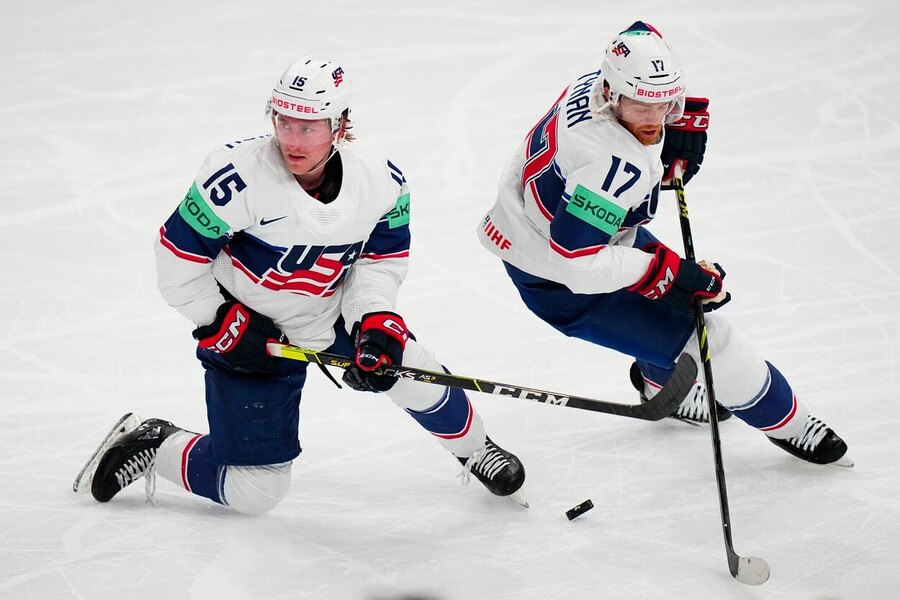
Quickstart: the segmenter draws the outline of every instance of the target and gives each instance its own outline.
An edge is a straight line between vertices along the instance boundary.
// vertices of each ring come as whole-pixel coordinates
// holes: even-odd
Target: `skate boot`
[[[845,442],[830,428],[820,420],[810,415],[805,423],[802,433],[794,437],[786,439],[779,439],[767,436],[772,443],[798,458],[816,464],[834,464],[838,466],[850,467],[854,465],[853,460],[846,456],[848,448]]]
[[[91,493],[98,502],[107,502],[123,489],[136,480],[148,474],[154,465],[158,449],[164,440],[174,433],[182,430],[171,423],[160,419],[151,419],[136,423],[137,417],[129,414],[124,417],[101,444],[98,450],[85,467],[73,487],[76,491],[87,486],[83,480],[85,476],[89,477]],[[97,466],[92,468],[94,461]]]
[[[472,474],[492,493],[499,496],[508,496],[518,491],[524,483],[525,473],[523,465],[515,455],[497,446],[490,438],[486,436],[485,448],[476,452],[470,457],[457,457],[460,463],[465,467],[466,471]]]
[[[692,389],[676,411],[672,413],[670,417],[695,426],[709,423],[709,414],[707,402],[701,384],[696,383]],[[646,403],[648,399],[644,391],[644,378],[636,362],[631,364],[630,377],[632,384],[639,393],[641,402]],[[717,421],[721,422],[730,418],[733,414],[726,408],[717,402]]]

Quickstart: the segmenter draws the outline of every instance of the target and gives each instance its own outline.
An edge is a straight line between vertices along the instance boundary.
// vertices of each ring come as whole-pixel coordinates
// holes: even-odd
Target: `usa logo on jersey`
[[[347,271],[359,257],[363,245],[362,241],[353,243],[330,246],[306,245],[293,246],[278,260],[277,265],[266,268],[257,263],[256,269],[252,268],[252,261],[243,261],[238,259],[234,252],[230,253],[232,263],[254,282],[270,290],[287,292],[304,296],[330,297],[338,290]]]

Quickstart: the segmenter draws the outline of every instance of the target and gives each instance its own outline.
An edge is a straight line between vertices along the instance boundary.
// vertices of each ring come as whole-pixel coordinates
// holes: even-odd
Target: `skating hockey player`
[[[209,434],[192,433],[161,419],[141,420],[128,414],[111,431],[76,481],[76,491],[89,487],[96,501],[107,502],[136,479],[157,474],[190,492],[247,514],[270,511],[289,492],[291,463],[302,452],[298,440],[299,409],[308,363],[273,358],[266,353],[266,342],[279,341],[355,357],[355,364],[344,373],[344,381],[355,390],[385,393],[459,460],[466,476],[473,475],[494,495],[511,495],[521,487],[526,474],[519,459],[487,438],[482,421],[463,391],[396,379],[374,372],[381,365],[404,365],[433,370],[443,369],[431,351],[415,341],[395,307],[399,287],[407,272],[410,246],[408,185],[401,170],[383,156],[352,140],[350,113],[350,79],[336,62],[303,57],[288,67],[273,90],[266,109],[275,133],[228,144],[209,154],[182,202],[159,231],[155,246],[159,290],[166,301],[195,325],[196,355],[204,367]]]
[[[657,29],[638,21],[611,40],[599,69],[584,74],[571,83],[521,143],[503,172],[497,201],[477,227],[481,243],[500,259],[523,301],[533,313],[561,332],[635,357],[631,376],[643,399],[652,396],[666,381],[677,356],[689,351],[700,365],[693,309],[694,303],[701,300],[705,311],[715,311],[731,299],[723,287],[724,270],[717,264],[687,262],[643,227],[656,215],[660,189],[670,189],[676,162],[685,169],[684,182],[697,173],[705,150],[709,115],[707,99],[686,97],[683,70]],[[717,400],[725,405],[718,414],[720,420],[732,414],[766,434],[771,442],[795,456],[812,463],[852,465],[844,441],[824,423],[810,414],[779,370],[759,356],[749,342],[718,313],[710,313],[706,320],[715,373]],[[672,416],[696,423],[709,420],[701,383]]]

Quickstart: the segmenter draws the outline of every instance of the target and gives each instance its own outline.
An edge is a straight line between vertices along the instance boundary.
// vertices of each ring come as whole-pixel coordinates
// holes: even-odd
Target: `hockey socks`
[[[798,435],[802,430],[809,414],[805,406],[797,399],[785,378],[772,364],[766,361],[768,369],[764,384],[755,396],[740,406],[729,407],[737,417],[773,438],[784,439]]]
[[[158,475],[194,494],[202,496],[221,504],[226,504],[223,499],[224,495],[222,489],[226,467],[213,463],[209,436],[188,432],[180,432],[169,437],[162,445],[157,455],[156,471]]]
[[[210,436],[181,431],[167,439],[161,447],[157,459],[156,470],[159,475],[194,494],[202,496],[246,514],[262,514],[274,508],[289,491],[291,479],[291,462],[269,465],[247,466],[219,465],[213,462]]]
[[[484,446],[485,440],[484,426],[481,419],[462,390],[448,387],[434,405],[423,410],[419,411],[408,408],[406,410],[419,424],[437,438],[445,448],[458,457],[468,457]]]

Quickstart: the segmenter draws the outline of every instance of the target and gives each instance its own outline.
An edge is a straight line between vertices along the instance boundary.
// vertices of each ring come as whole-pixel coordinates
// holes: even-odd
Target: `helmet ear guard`
[[[594,83],[589,93],[589,110],[595,115],[601,118],[614,118],[614,113],[615,109],[618,105],[618,94],[611,91],[608,83],[603,77],[599,77]]]

